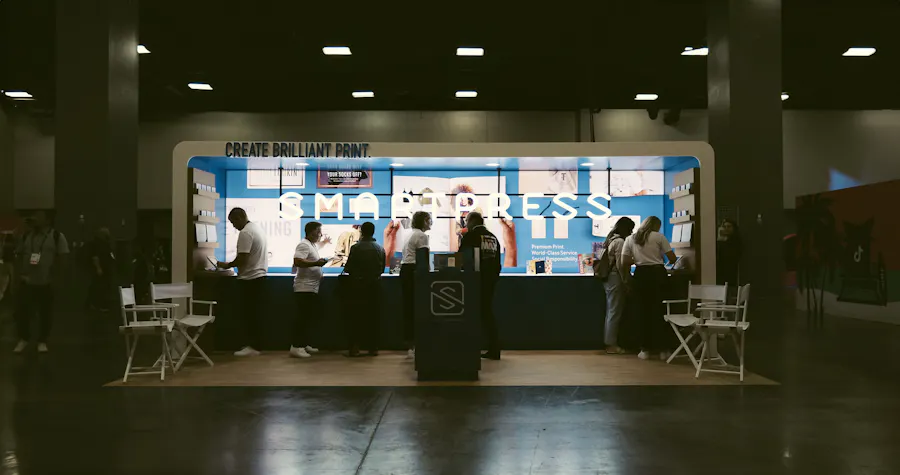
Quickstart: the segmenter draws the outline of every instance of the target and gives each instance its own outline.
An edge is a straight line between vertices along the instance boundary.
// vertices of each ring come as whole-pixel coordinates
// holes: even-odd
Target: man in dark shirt
[[[360,229],[360,240],[351,247],[344,271],[350,278],[345,278],[341,284],[349,286],[344,297],[354,304],[348,306],[350,311],[348,322],[349,357],[360,356],[360,345],[365,346],[370,356],[376,356],[378,352],[378,333],[380,317],[381,297],[380,279],[385,267],[386,258],[384,248],[374,240],[375,225],[370,222],[364,222]]]
[[[472,248],[480,250],[481,300],[481,315],[483,330],[487,339],[488,347],[487,352],[482,354],[483,358],[495,360],[500,360],[500,347],[497,327],[493,309],[493,302],[494,292],[502,267],[499,240],[485,227],[482,215],[477,212],[472,212],[467,215],[466,222],[468,231],[463,238],[460,249]]]

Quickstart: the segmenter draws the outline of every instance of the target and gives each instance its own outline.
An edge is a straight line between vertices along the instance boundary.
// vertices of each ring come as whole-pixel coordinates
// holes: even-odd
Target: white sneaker
[[[638,358],[642,360],[649,360],[651,357],[650,353],[642,349],[638,355]]]
[[[661,352],[659,356],[661,361],[667,361],[671,355],[671,353],[669,352]]]
[[[21,353],[27,348],[28,342],[24,341],[25,340],[20,340],[15,347],[13,351],[15,354]]]
[[[289,356],[297,358],[307,358],[312,357],[305,348],[294,347],[292,346],[289,351]]]
[[[39,343],[37,349],[38,352],[41,353],[47,353],[49,350],[46,344],[44,343]]]
[[[409,349],[407,353],[407,359],[414,359],[415,357],[415,349]]]
[[[260,352],[256,350],[249,346],[245,346],[244,348],[235,352],[234,355],[243,357],[244,356],[259,356]]]
[[[314,348],[308,345],[304,348],[306,352],[311,354],[314,353],[318,353],[320,349]]]

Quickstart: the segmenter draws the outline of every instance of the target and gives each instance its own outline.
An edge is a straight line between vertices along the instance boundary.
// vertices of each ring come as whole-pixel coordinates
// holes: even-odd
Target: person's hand
[[[317,265],[321,267],[326,265],[329,261],[329,259],[322,258],[317,261]]]
[[[217,261],[216,267],[220,269],[225,269],[229,268],[228,263],[220,261]]]

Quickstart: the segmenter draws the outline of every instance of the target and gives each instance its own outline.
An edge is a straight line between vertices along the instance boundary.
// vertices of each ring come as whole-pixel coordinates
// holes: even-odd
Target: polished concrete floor
[[[60,316],[49,355],[12,356],[7,320],[0,352],[0,474],[242,474],[516,474],[900,474],[900,388],[899,327],[846,320],[828,320],[823,330],[808,330],[802,318],[791,315],[783,324],[758,325],[748,343],[750,369],[783,384],[774,386],[472,387],[251,388],[101,387],[121,373],[123,350],[106,317],[97,318],[74,314]]]

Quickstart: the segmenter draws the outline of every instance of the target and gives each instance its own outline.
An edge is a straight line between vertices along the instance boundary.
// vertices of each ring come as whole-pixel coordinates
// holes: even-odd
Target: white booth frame
[[[701,275],[703,284],[716,284],[716,234],[717,230],[715,196],[715,156],[711,146],[704,142],[654,142],[632,143],[579,142],[575,143],[369,143],[368,156],[397,158],[418,157],[483,157],[487,158],[506,157],[633,157],[664,156],[691,156],[696,158],[700,165],[700,181],[703,197],[698,204],[701,221]],[[189,178],[188,165],[192,157],[222,157],[227,141],[187,141],[178,144],[173,151],[172,216],[172,282],[184,282],[187,278],[187,265],[189,246],[186,238],[187,230],[188,197],[186,193]]]

